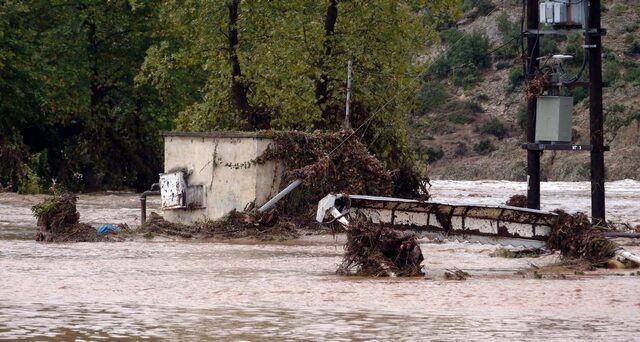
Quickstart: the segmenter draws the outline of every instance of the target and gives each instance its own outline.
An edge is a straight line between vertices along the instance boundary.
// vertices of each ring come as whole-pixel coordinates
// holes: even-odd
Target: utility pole
[[[593,224],[605,224],[605,186],[604,182],[605,176],[604,158],[603,113],[602,80],[602,62],[601,57],[602,47],[601,34],[602,36],[600,12],[601,8],[600,0],[590,0],[589,13],[589,31],[585,32],[586,44],[588,49],[589,84],[590,135],[590,142],[592,149],[590,154],[591,178],[591,190],[592,194],[591,199]]]
[[[351,91],[352,69],[352,61],[350,60],[348,61],[347,76],[347,86],[346,101],[345,118],[343,124],[343,128],[345,129],[349,129],[351,128],[350,121],[350,115],[351,95]]]
[[[527,59],[525,76],[528,81],[534,79],[534,72],[539,68],[539,31],[539,4],[538,0],[528,0],[526,17],[527,19]],[[533,209],[540,209],[540,159],[541,151],[527,148],[527,207]],[[527,107],[527,122],[526,133],[527,143],[531,144],[535,143],[536,113],[537,105],[535,96],[528,98]]]

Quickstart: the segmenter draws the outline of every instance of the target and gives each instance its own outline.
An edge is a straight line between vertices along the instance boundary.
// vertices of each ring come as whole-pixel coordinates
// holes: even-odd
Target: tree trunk
[[[320,77],[315,79],[315,96],[316,104],[322,109],[322,119],[314,123],[314,127],[317,129],[323,129],[330,123],[331,117],[331,107],[327,105],[330,95],[328,88],[329,77],[323,69],[325,64],[325,60],[331,56],[333,45],[333,38],[335,31],[335,27],[338,16],[338,7],[337,9],[338,0],[330,0],[327,9],[325,19],[325,33],[323,45],[323,51],[316,64],[319,69],[322,70]]]
[[[244,129],[251,130],[256,130],[256,120],[254,115],[251,110],[247,96],[247,84],[242,78],[241,68],[237,52],[238,41],[239,43],[237,24],[238,20],[240,0],[232,0],[227,4],[229,13],[228,22],[229,26],[228,31],[228,44],[229,61],[231,68],[231,77],[230,96],[233,107],[239,112],[241,116],[246,122]]]

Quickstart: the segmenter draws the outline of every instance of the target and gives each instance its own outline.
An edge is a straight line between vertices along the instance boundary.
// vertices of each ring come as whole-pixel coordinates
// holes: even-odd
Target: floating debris
[[[76,209],[77,195],[70,193],[64,193],[55,195],[32,207],[32,211],[37,220],[38,230],[36,234],[36,241],[47,242],[81,242],[110,241],[114,240],[112,234],[100,235],[95,228],[88,224],[79,222],[80,216]],[[126,225],[122,225],[121,230],[127,230]]]
[[[288,221],[277,222],[277,213],[272,211],[262,215],[258,215],[254,213],[239,212],[234,210],[219,220],[207,220],[191,225],[170,222],[166,220],[159,214],[152,212],[148,220],[135,231],[150,239],[156,235],[176,237],[187,239],[200,238],[198,239],[217,238],[225,239],[244,238],[255,238],[261,240],[284,240],[293,239],[299,237],[296,225]]]
[[[593,226],[586,214],[579,212],[573,215],[571,215],[561,210],[556,210],[558,217],[557,224],[551,232],[546,246],[552,249],[559,250],[563,256],[573,258],[582,258],[594,263],[603,263],[614,256],[615,252],[620,248],[617,244],[606,237],[604,233],[605,228]]]
[[[455,269],[457,270],[447,270],[444,274],[446,280],[466,280],[470,275],[470,274],[466,272],[459,269]]]
[[[539,256],[545,253],[545,250],[538,248],[521,249],[515,250],[500,247],[493,252],[488,255],[492,257],[513,258],[534,258]]]
[[[517,194],[512,196],[511,196],[507,202],[506,201],[506,205],[511,206],[525,208],[528,206],[528,199],[526,195],[523,195]]]
[[[375,225],[360,214],[350,222],[347,232],[347,239],[343,260],[337,271],[338,274],[347,275],[380,276],[420,276],[424,275],[421,264],[424,258],[415,233],[388,228],[383,225]]]

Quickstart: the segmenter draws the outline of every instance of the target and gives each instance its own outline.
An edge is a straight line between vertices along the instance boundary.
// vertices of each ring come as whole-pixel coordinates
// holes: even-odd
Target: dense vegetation
[[[155,180],[161,168],[161,143],[158,132],[175,128],[183,130],[258,130],[262,129],[335,130],[341,128],[344,109],[347,60],[352,60],[355,68],[351,125],[356,128],[376,113],[362,134],[366,143],[391,169],[415,167],[403,123],[405,116],[415,111],[418,105],[413,91],[406,91],[411,80],[402,75],[421,73],[430,63],[415,63],[425,46],[425,40],[435,39],[439,25],[458,18],[461,2],[453,0],[353,1],[327,0],[222,1],[168,0],[151,2],[131,0],[25,0],[0,2],[0,186],[16,191],[39,192],[56,182],[72,190],[131,188],[144,189]]]

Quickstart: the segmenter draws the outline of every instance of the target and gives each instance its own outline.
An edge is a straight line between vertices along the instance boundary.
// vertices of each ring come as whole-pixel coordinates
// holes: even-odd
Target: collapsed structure
[[[561,251],[564,255],[599,262],[614,255],[638,262],[639,258],[626,252],[605,237],[597,227],[592,227],[586,216],[541,211],[512,206],[494,206],[429,202],[427,189],[416,186],[425,183],[416,177],[387,170],[357,139],[350,139],[352,132],[343,131],[331,134],[310,134],[298,132],[242,133],[165,133],[165,172],[160,175],[160,191],[164,218],[156,214],[136,232],[147,235],[160,234],[184,238],[249,237],[271,240],[274,234],[284,238],[295,238],[299,227],[318,227],[312,219],[314,211],[318,222],[327,224],[327,216],[347,231],[346,254],[338,272],[345,274],[401,276],[422,275],[421,263],[424,259],[417,239],[423,237],[456,238],[462,240],[532,247],[548,246]],[[39,226],[37,241],[105,241],[110,237],[100,235],[89,225],[80,223],[75,206],[76,196],[64,193],[33,207]],[[292,180],[301,185],[276,207],[267,211],[255,210]],[[386,197],[400,193],[416,199]]]

